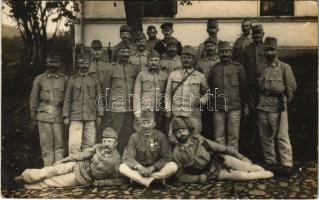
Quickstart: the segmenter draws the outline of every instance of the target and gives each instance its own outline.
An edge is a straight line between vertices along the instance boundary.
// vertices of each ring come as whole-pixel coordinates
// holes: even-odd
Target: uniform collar
[[[192,72],[194,70],[193,67],[192,68],[186,69],[182,69],[182,70],[184,74],[188,74]]]
[[[50,78],[58,78],[59,76],[59,74],[57,73],[51,73],[47,71],[47,77]]]
[[[148,71],[152,74],[156,74],[154,73],[158,74],[160,70],[158,68],[156,69],[150,69],[150,67]]]
[[[210,60],[216,61],[218,58],[218,56],[216,55],[214,55],[210,57],[208,56],[205,57],[205,61],[206,59],[207,61]]]
[[[266,62],[266,66],[275,68],[278,67],[278,59],[276,58],[273,62],[269,64],[267,63]]]
[[[78,72],[79,76],[84,77],[86,77],[89,73],[90,72],[82,73],[79,72],[79,74]]]

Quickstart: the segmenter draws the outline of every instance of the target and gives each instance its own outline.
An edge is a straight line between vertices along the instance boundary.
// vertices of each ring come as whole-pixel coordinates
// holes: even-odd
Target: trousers
[[[77,154],[85,149],[90,147],[94,145],[96,141],[96,126],[95,121],[71,121],[69,131],[69,155],[73,154]]]

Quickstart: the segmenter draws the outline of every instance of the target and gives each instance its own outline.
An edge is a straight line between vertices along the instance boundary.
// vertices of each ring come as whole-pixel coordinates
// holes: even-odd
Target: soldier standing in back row
[[[167,46],[167,52],[162,55],[162,58],[160,62],[160,70],[163,71],[164,71],[169,74],[173,71],[177,70],[182,68],[182,65],[180,56],[178,54],[178,42],[175,38],[171,38],[166,42]]]
[[[120,36],[121,40],[117,45],[113,46],[112,51],[112,62],[117,62],[117,56],[119,49],[119,47],[123,45],[123,43],[124,43],[128,44],[131,50],[130,49],[131,54],[135,54],[134,53],[136,49],[136,45],[135,43],[131,41],[132,34],[131,33],[132,30],[131,29],[128,25],[122,25],[120,28]]]
[[[161,40],[157,39],[156,34],[157,36],[157,30],[155,26],[151,25],[149,26],[148,26],[147,30],[147,34],[149,39],[146,42],[146,49],[150,51],[151,50],[153,49],[156,43],[160,41]]]
[[[251,30],[252,24],[250,20],[248,19],[244,19],[242,22],[241,26],[242,30],[242,35],[238,38],[236,40],[233,47],[233,53],[232,57],[233,61],[239,62],[240,64],[244,65],[244,51],[245,47],[253,43],[253,41],[251,35]]]
[[[263,49],[263,53],[265,57],[265,64],[259,80],[260,97],[259,102],[257,107],[258,111],[258,123],[260,139],[264,155],[264,161],[269,165],[269,169],[275,169],[281,175],[291,175],[294,171],[293,165],[292,148],[290,143],[288,125],[287,103],[291,101],[293,97],[297,87],[296,81],[290,65],[287,64],[281,61],[277,58],[278,54],[278,48],[277,39],[272,37],[266,37]],[[277,165],[275,145],[277,146],[281,163],[281,165]]]
[[[149,52],[150,51],[146,49],[146,37],[144,33],[140,32],[138,33],[137,33],[134,39],[137,47],[136,52],[130,56],[130,58],[129,63],[130,63],[137,66],[138,67],[140,71],[146,71],[148,70],[147,63],[147,56]]]
[[[209,38],[215,39],[216,40],[217,47],[216,51],[218,48],[218,43],[219,41],[217,35],[219,30],[218,25],[218,21],[215,19],[208,19],[207,24],[207,28],[206,30],[209,36]],[[198,60],[202,58],[206,57],[205,44],[204,44],[206,40],[200,44],[197,51],[196,60],[195,62],[197,63]]]
[[[245,103],[246,97],[246,77],[244,68],[238,63],[231,60],[231,47],[229,42],[225,41],[221,41],[219,44],[219,55],[221,62],[214,65],[209,75],[208,82],[212,91],[216,89],[214,88],[218,88],[217,93],[219,94],[215,101],[216,109],[213,113],[213,119],[215,139],[217,143],[224,145],[238,151],[238,144],[240,125],[242,103],[242,99]],[[220,95],[224,97],[218,96]]]
[[[43,163],[44,166],[49,166],[63,158],[65,153],[64,136],[64,130],[62,112],[63,103],[67,84],[67,78],[64,74],[57,72],[61,64],[61,59],[59,54],[51,52],[49,52],[47,58],[47,71],[44,73],[36,77],[34,81],[30,97],[30,110],[31,116],[34,126],[38,126],[39,131],[40,143],[42,153]]]
[[[161,58],[163,54],[166,53],[167,53],[167,41],[171,38],[173,38],[172,35],[174,31],[173,28],[173,23],[170,22],[166,22],[161,25],[162,32],[164,36],[164,38],[165,39],[161,40],[155,44],[154,49],[160,54]],[[178,40],[177,48],[178,46],[178,54],[181,55],[182,50],[182,46],[180,42]]]

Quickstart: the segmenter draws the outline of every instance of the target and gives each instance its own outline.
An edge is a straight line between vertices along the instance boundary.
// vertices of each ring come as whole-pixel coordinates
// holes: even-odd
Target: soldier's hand
[[[70,121],[68,117],[64,118],[64,123],[67,127],[68,125],[69,127]]]
[[[139,170],[139,173],[144,177],[149,177],[149,174],[147,173],[149,173],[147,168],[143,167],[142,166]]]
[[[166,117],[169,119],[172,118],[172,111],[167,111],[166,113]]]
[[[99,116],[96,120],[97,127],[98,125],[99,127],[102,121],[102,118],[100,117]]]
[[[207,176],[204,174],[200,174],[202,175],[199,175],[198,179],[199,183],[205,183],[207,180]]]
[[[104,181],[102,180],[95,180],[95,183],[94,181],[93,186],[98,187],[103,186],[104,185]]]
[[[147,168],[148,172],[148,176],[149,176],[154,172],[155,168],[154,166],[151,166]]]

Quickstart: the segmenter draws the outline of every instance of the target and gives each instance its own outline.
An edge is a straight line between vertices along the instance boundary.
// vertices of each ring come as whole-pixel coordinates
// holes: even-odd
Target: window
[[[293,16],[294,14],[294,0],[261,0],[261,7],[260,5],[261,12],[261,16]]]
[[[143,3],[143,17],[173,17],[177,12],[177,0],[144,0]]]

